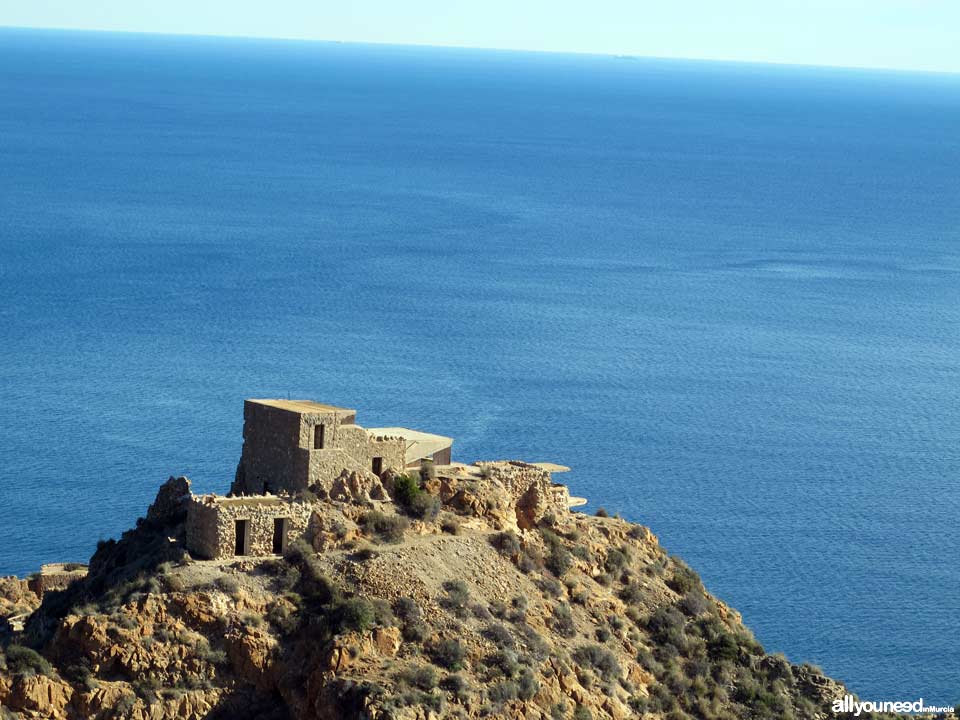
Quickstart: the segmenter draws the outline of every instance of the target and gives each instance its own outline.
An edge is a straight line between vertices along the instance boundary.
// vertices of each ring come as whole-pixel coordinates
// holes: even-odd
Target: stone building
[[[403,428],[366,429],[356,424],[356,410],[301,400],[250,399],[244,404],[243,450],[232,490],[234,494],[245,495],[286,492],[294,493],[311,487],[329,491],[334,481],[346,471],[376,479],[388,469],[399,471],[416,466],[426,459],[449,464],[453,439]]]
[[[186,529],[186,543],[191,552],[199,557],[211,559],[235,556],[262,556],[283,554],[290,542],[303,535],[307,528],[312,511],[311,503],[288,496],[231,497],[204,495],[192,497],[188,506]]]
[[[391,486],[386,472],[401,473],[429,460],[435,465],[425,486],[458,512],[480,516],[496,514],[506,527],[531,528],[549,512],[565,510],[574,503],[564,486],[553,483],[550,474],[568,469],[547,463],[501,462],[465,464],[451,463],[451,438],[398,427],[364,428],[356,424],[356,411],[308,401],[282,400],[246,400],[244,408],[243,450],[230,496],[191,495],[187,478],[170,478],[147,516],[151,517],[174,513],[186,503],[186,541],[189,551],[200,558],[215,559],[242,556],[282,555],[292,541],[305,536],[313,542],[325,531],[319,499],[365,505],[392,500],[380,480]]]
[[[445,464],[451,461],[452,438],[398,427],[366,429],[356,424],[356,410],[303,400],[251,399],[244,403],[243,449],[230,496],[207,495],[190,497],[187,516],[187,547],[200,558],[281,555],[292,540],[305,534],[311,515],[311,504],[301,492],[307,490],[333,500],[390,500],[379,479],[387,471],[403,472],[427,460]]]

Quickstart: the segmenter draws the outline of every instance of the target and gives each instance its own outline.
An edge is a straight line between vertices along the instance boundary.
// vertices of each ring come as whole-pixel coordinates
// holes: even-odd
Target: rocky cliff
[[[544,497],[557,489],[532,487],[520,492],[499,482],[494,467],[480,480],[386,478],[385,485],[398,502],[315,499],[310,535],[292,545],[285,557],[207,561],[193,559],[185,549],[184,510],[177,502],[184,480],[171,481],[145,516],[117,541],[102,542],[90,562],[88,575],[61,591],[46,591],[42,601],[19,580],[0,583],[0,615],[29,614],[22,632],[6,631],[0,661],[0,716],[31,718],[264,718],[314,720],[465,718],[488,717],[539,720],[567,718],[817,718],[830,716],[830,703],[846,691],[815,668],[765,653],[732,609],[708,593],[693,570],[666,553],[650,530],[614,517],[595,517],[560,509]]]

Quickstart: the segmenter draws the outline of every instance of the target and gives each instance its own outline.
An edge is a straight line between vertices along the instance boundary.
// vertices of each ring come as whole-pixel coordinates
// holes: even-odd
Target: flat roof
[[[454,440],[448,437],[400,427],[382,427],[378,428],[366,428],[368,432],[374,435],[384,437],[401,437],[407,441],[405,456],[405,463],[410,463],[430,456],[439,451],[452,446]]]
[[[299,414],[316,413],[335,413],[339,415],[356,415],[356,410],[339,407],[307,400],[273,399],[247,399],[245,402],[263,405]]]

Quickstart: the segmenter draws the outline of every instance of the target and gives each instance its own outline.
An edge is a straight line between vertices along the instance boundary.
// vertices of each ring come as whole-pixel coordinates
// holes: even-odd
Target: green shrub
[[[34,675],[53,676],[54,672],[51,664],[43,657],[33,649],[18,645],[12,644],[6,647],[5,653],[7,669],[11,675],[30,676]]]
[[[604,507],[599,507],[594,515],[597,517],[605,518],[609,517],[609,513],[607,511]]]
[[[736,661],[739,654],[739,647],[733,636],[725,634],[716,637],[708,642],[708,655],[713,661],[729,662]]]
[[[552,614],[551,626],[557,633],[563,637],[570,638],[576,636],[576,626],[572,614],[570,606],[565,603],[555,605]]]
[[[631,604],[636,604],[642,601],[646,593],[643,587],[637,582],[631,582],[622,588],[619,593],[619,597],[626,603]]]
[[[433,690],[437,685],[437,675],[436,671],[433,667],[426,665],[417,666],[406,668],[397,674],[396,678],[401,684],[406,685],[413,686],[425,691]]]
[[[681,630],[686,622],[684,617],[674,606],[662,606],[655,611],[646,622],[647,628],[655,638],[662,641],[668,638],[673,631]]]
[[[539,690],[540,685],[533,672],[528,668],[523,668],[517,680],[517,697],[521,700],[529,700],[533,698]]]
[[[499,619],[506,619],[509,609],[507,604],[499,600],[492,600],[489,605],[489,609],[492,616]]]
[[[678,606],[683,613],[694,618],[706,612],[709,607],[707,600],[700,592],[693,590],[684,595],[678,603]]]
[[[546,567],[556,576],[562,576],[573,564],[573,558],[569,551],[563,546],[558,544],[551,547],[549,552],[545,560]]]
[[[462,644],[458,639],[453,638],[451,639],[442,639],[432,643],[427,649],[428,656],[434,664],[449,670],[458,670],[462,668],[463,662],[466,652]]]
[[[488,699],[494,704],[499,705],[508,702],[517,698],[519,690],[517,684],[511,681],[502,681],[490,687],[487,692]]]
[[[573,720],[593,720],[593,716],[591,712],[586,706],[578,705],[575,710],[573,714]],[[605,517],[606,515],[602,516]]]
[[[427,492],[421,491],[410,500],[409,504],[405,506],[406,511],[414,518],[426,520],[433,520],[438,515],[440,507],[440,501],[438,497],[434,496]]]
[[[223,650],[216,650],[209,647],[209,645],[198,652],[199,657],[203,660],[215,666],[223,666],[227,665],[229,661],[226,652]]]
[[[506,678],[513,678],[518,674],[521,668],[517,654],[510,650],[499,650],[483,658],[483,664],[491,671],[498,673]]]
[[[433,519],[439,510],[439,500],[421,488],[419,479],[409,475],[400,475],[394,480],[393,497],[395,502],[411,516],[422,519]]]
[[[493,617],[489,610],[485,606],[480,603],[475,602],[470,604],[468,608],[473,616],[479,620],[484,621],[490,621]]]
[[[365,562],[378,557],[379,553],[372,547],[368,545],[360,545],[351,555],[352,559],[359,562]]]
[[[461,702],[469,698],[470,690],[470,685],[461,675],[453,674],[444,678],[440,683],[440,687],[453,695],[455,699]]]
[[[396,599],[393,605],[394,612],[398,618],[405,622],[422,619],[422,613],[420,608],[414,598],[403,596]]]
[[[447,595],[439,600],[439,604],[443,607],[452,611],[459,617],[466,617],[468,613],[467,606],[469,599],[469,590],[466,584],[460,580],[451,580],[443,583],[443,589]]]
[[[575,557],[586,562],[593,562],[593,557],[589,549],[585,545],[579,544],[573,546],[570,550],[571,554]]]
[[[561,597],[564,593],[564,587],[556,578],[550,577],[544,577],[537,581],[537,584],[544,593],[555,598]]]
[[[507,619],[514,623],[522,623],[526,622],[526,615],[528,607],[528,602],[525,596],[519,595],[512,598],[510,609],[507,613]]]
[[[405,640],[409,642],[423,642],[429,635],[429,629],[424,622],[420,621],[408,622],[403,625],[402,630],[402,635]]]
[[[445,514],[441,520],[440,527],[442,532],[453,535],[459,535],[460,531],[460,524],[458,519],[454,515]]]
[[[368,599],[356,597],[342,601],[335,606],[332,613],[335,627],[340,631],[350,630],[363,632],[373,627],[376,620],[376,612],[373,604]]]
[[[513,650],[516,646],[516,642],[513,635],[505,625],[497,623],[486,626],[481,632],[482,636],[489,640],[500,649],[506,649]]]
[[[239,595],[240,589],[240,584],[238,580],[231,576],[223,576],[216,579],[215,584],[216,587],[232,597],[235,598]]]
[[[390,543],[398,543],[402,541],[405,531],[409,528],[409,523],[405,518],[395,515],[387,515],[378,511],[372,511],[365,514],[360,520],[360,524],[365,532],[376,535],[380,540]]]
[[[593,644],[579,646],[572,654],[573,660],[580,665],[592,667],[604,681],[612,681],[619,678],[621,671],[618,661],[612,652],[599,645]]]
[[[517,566],[520,571],[526,574],[537,572],[544,566],[544,561],[542,556],[535,548],[529,547],[523,549],[517,559]]]
[[[285,559],[299,569],[299,589],[302,596],[314,602],[325,604],[335,601],[339,598],[339,590],[326,575],[321,561],[316,551],[305,540],[301,538],[291,543],[285,555]]]
[[[394,478],[393,489],[393,500],[404,507],[408,505],[413,497],[422,492],[419,481],[415,476],[404,474]]]
[[[517,535],[511,531],[498,533],[490,536],[489,541],[494,548],[501,554],[508,557],[512,557],[518,555],[521,549],[521,544]]]
[[[629,559],[626,553],[622,549],[613,548],[609,550],[604,565],[607,572],[615,574],[623,569],[627,564]]]
[[[263,617],[255,613],[245,613],[240,618],[242,623],[247,626],[256,628],[261,627],[264,623]]]
[[[669,587],[680,595],[684,595],[694,590],[702,590],[702,584],[700,579],[697,574],[682,561],[679,558],[673,557],[674,566],[673,573],[666,583]]]

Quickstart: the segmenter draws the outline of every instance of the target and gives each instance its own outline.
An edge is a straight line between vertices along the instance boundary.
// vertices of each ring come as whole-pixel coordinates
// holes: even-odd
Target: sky
[[[960,72],[960,0],[601,0],[275,0],[255,2],[239,0],[0,0],[0,26],[86,29],[436,45],[611,54]]]

